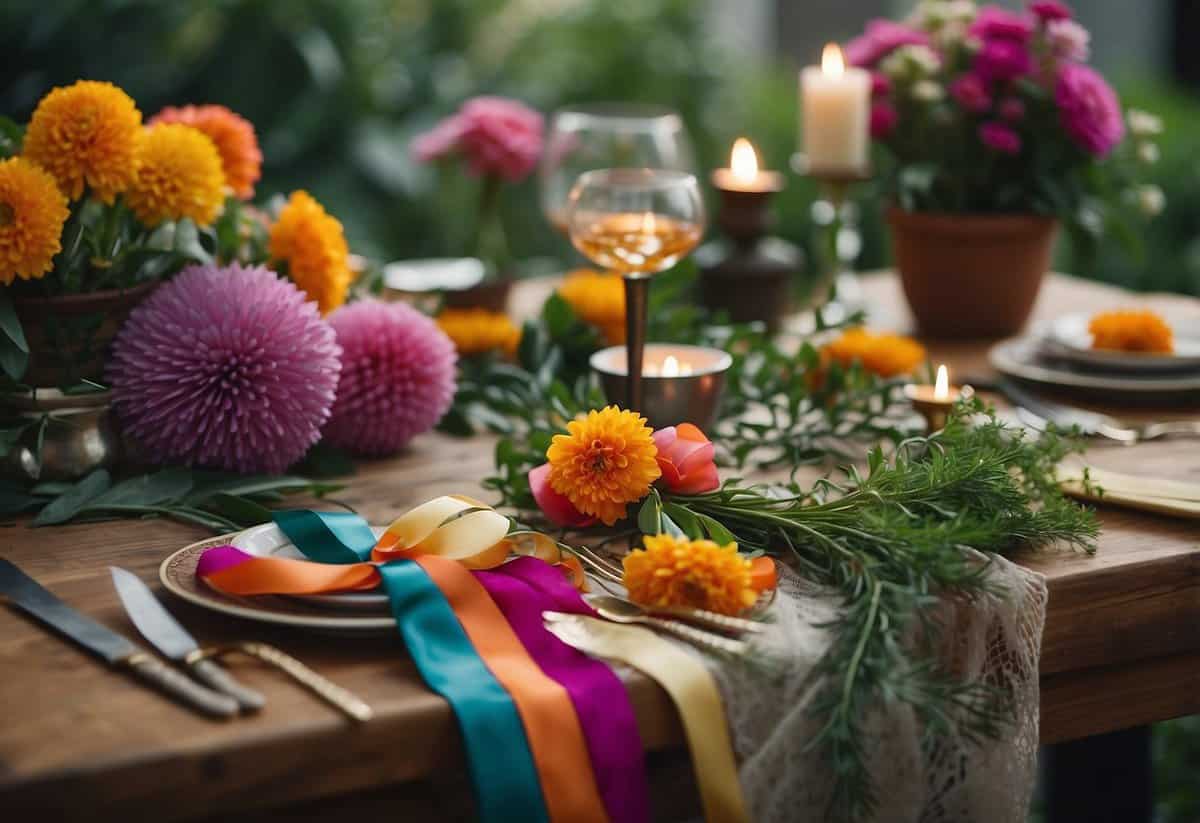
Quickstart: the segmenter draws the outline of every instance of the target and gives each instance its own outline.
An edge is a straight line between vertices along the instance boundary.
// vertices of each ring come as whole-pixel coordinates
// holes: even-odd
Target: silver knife
[[[136,646],[126,638],[70,607],[6,559],[0,559],[0,593],[8,597],[11,602],[41,622],[98,656],[114,668],[123,669],[191,707],[216,717],[230,717],[237,713],[237,704],[232,698],[201,686],[181,672]]]
[[[265,698],[262,694],[239,683],[213,660],[205,655],[194,638],[166,609],[142,580],[127,570],[109,566],[116,590],[128,616],[144,638],[166,657],[187,666],[195,677],[213,689],[233,698],[243,711],[257,711],[265,705]]]

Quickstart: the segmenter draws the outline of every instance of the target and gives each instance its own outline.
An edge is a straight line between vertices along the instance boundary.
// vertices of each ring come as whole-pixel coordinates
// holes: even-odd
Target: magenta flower
[[[1024,102],[1018,98],[1014,97],[1008,97],[1001,101],[998,111],[1001,118],[1009,122],[1019,122],[1024,118],[1026,109]]]
[[[1046,29],[1046,35],[1051,51],[1056,58],[1079,62],[1087,61],[1089,53],[1089,45],[1090,37],[1089,32],[1074,20],[1055,20],[1048,23]]]
[[[1120,142],[1124,133],[1124,125],[1119,103],[1115,92],[1095,70],[1083,65],[1068,63],[1061,66],[1056,83],[1055,97],[1064,129],[1079,146],[1095,156],[1105,156]]]
[[[396,453],[414,437],[435,426],[451,405],[456,389],[455,368],[457,360],[453,343],[432,319],[406,304],[365,300],[343,307],[328,317],[342,350],[342,375],[330,420],[323,434],[332,444],[359,454],[379,456]]]
[[[917,29],[885,19],[875,19],[868,22],[862,35],[853,39],[846,44],[845,55],[847,61],[850,65],[870,68],[875,66],[880,60],[901,46],[910,44],[930,46],[930,38],[926,33]]]
[[[1030,4],[1029,9],[1036,18],[1044,23],[1059,20],[1070,20],[1073,16],[1071,9],[1063,3],[1056,0],[1036,0]]]
[[[885,97],[889,95],[892,87],[891,79],[885,73],[876,71],[871,73],[871,94],[873,98]]]
[[[870,114],[869,127],[871,136],[875,139],[886,139],[894,130],[898,122],[898,113],[891,103],[885,100],[880,100],[873,103]]]
[[[991,96],[984,81],[977,75],[968,73],[961,76],[951,83],[950,92],[954,99],[966,110],[973,113],[981,113],[986,111],[990,108],[992,101]]]
[[[432,130],[416,138],[411,147],[417,160],[427,162],[449,156],[460,155],[465,157],[472,172],[478,175],[500,176],[512,181],[522,180],[535,168],[542,150],[543,138],[543,119],[540,113],[515,100],[500,97],[482,96],[467,101],[456,114],[443,120]]]
[[[190,265],[134,310],[115,341],[107,373],[113,392],[113,405],[125,431],[149,460],[247,472],[280,472],[299,459],[316,441],[333,405],[340,367],[340,351],[333,331],[304,293],[266,268],[235,265],[224,267]]]
[[[995,40],[1008,40],[1023,44],[1028,41],[1033,31],[1033,23],[1028,15],[1012,12],[996,6],[985,6],[980,11],[968,29],[970,34],[984,41]]]
[[[973,64],[974,71],[987,81],[996,82],[1006,82],[1029,73],[1032,68],[1032,60],[1025,44],[1003,38],[985,41]]]
[[[1003,154],[1014,155],[1021,151],[1021,138],[1009,125],[994,120],[981,125],[978,131],[980,139],[988,148]]]

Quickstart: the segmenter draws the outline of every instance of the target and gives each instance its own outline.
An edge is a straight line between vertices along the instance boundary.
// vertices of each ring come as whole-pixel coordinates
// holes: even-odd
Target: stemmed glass
[[[678,171],[638,168],[616,168],[588,171],[579,176],[568,196],[565,217],[567,231],[574,246],[596,264],[621,274],[625,285],[627,362],[626,407],[639,412],[642,402],[641,374],[647,322],[647,300],[650,277],[673,266],[696,246],[704,233],[705,215],[699,185],[694,175]]]

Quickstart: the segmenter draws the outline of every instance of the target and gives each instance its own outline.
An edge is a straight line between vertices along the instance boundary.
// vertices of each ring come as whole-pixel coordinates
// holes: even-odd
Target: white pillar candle
[[[869,129],[871,80],[869,72],[861,68],[845,66],[840,48],[832,43],[825,46],[821,67],[805,67],[801,74],[801,99],[804,151],[810,173],[834,173],[861,174],[869,169]]]

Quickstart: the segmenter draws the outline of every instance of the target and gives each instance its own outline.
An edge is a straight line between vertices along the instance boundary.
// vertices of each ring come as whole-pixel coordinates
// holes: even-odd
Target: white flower
[[[911,93],[914,99],[924,102],[929,103],[940,101],[944,98],[944,91],[941,85],[931,80],[921,80],[914,84],[911,89]]]
[[[968,27],[966,23],[958,21],[950,21],[945,24],[938,30],[934,36],[939,46],[944,50],[948,50],[961,43],[965,45],[965,41],[967,37]]]
[[[1158,215],[1164,210],[1166,203],[1165,195],[1160,187],[1156,185],[1148,184],[1139,186],[1135,189],[1135,196],[1137,205],[1142,214],[1147,217],[1154,217]]]
[[[1087,60],[1089,52],[1090,33],[1077,22],[1073,20],[1055,20],[1048,23],[1046,30],[1052,53],[1058,58],[1073,61],[1082,62]]]
[[[928,46],[917,44],[909,44],[898,48],[881,62],[881,70],[890,77],[901,79],[906,78],[919,79],[935,72],[941,67],[941,61],[937,54]]]
[[[1157,163],[1160,157],[1160,153],[1158,145],[1149,141],[1145,141],[1137,143],[1137,156],[1140,161],[1147,165],[1152,165]]]
[[[1130,130],[1134,136],[1139,137],[1157,136],[1163,132],[1163,121],[1157,116],[1145,111],[1136,109],[1128,109],[1127,118]]]

